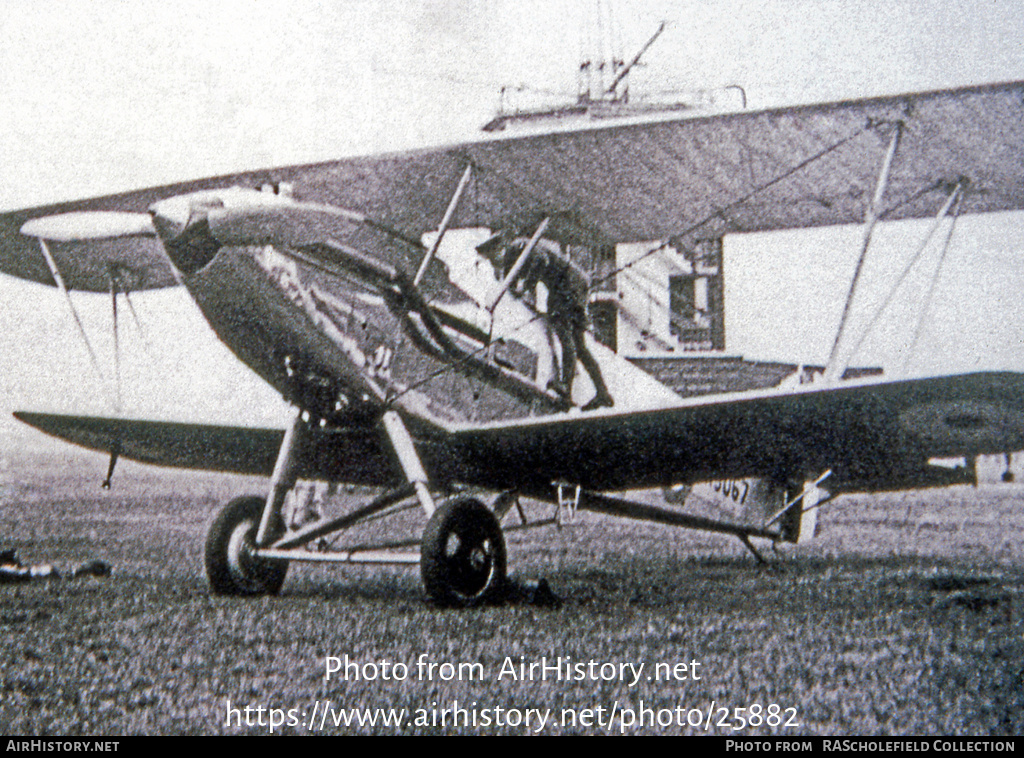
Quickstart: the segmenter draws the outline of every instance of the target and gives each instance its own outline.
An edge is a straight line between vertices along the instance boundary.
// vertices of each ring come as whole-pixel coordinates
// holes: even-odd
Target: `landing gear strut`
[[[214,594],[247,596],[265,594],[276,594],[281,590],[289,562],[258,556],[256,551],[267,546],[283,529],[281,522],[281,506],[288,491],[295,485],[298,460],[308,434],[308,423],[304,420],[301,412],[297,411],[292,423],[285,433],[271,479],[271,486],[266,499],[255,496],[242,497],[231,501],[218,515],[208,533],[205,549],[205,567]]]
[[[231,501],[217,517],[206,538],[205,565],[211,588],[215,594],[252,596],[280,592],[290,561],[389,564],[419,564],[428,599],[441,606],[473,607],[497,600],[505,589],[506,551],[498,516],[474,498],[461,497],[436,505],[415,443],[397,412],[389,411],[383,415],[382,426],[408,483],[342,515],[287,530],[280,511],[287,492],[295,486],[301,454],[309,437],[308,422],[298,413],[283,439],[266,499],[252,495]],[[330,543],[323,548],[321,537],[341,532],[365,520],[410,508],[402,503],[413,497],[428,519],[421,540],[399,540],[388,543],[341,547]],[[401,550],[419,545],[420,551]]]
[[[414,487],[421,506],[429,519],[421,540],[421,575],[428,597],[435,603],[443,606],[474,607],[495,600],[503,589],[506,567],[505,546],[499,522],[495,515],[477,500],[470,498],[457,498],[437,507],[429,493],[428,478],[413,441],[399,415],[393,410],[383,415],[383,424],[408,482]]]

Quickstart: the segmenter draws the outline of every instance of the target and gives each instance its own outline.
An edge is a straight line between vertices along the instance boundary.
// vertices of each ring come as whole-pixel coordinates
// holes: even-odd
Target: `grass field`
[[[846,497],[826,506],[819,520],[819,539],[801,548],[786,547],[760,568],[736,540],[596,517],[583,517],[577,525],[509,536],[510,574],[522,581],[546,578],[563,603],[559,609],[514,602],[480,611],[440,610],[425,604],[416,570],[293,568],[280,597],[246,600],[211,597],[202,570],[202,547],[208,519],[228,497],[261,491],[261,481],[167,472],[124,464],[109,492],[99,490],[105,462],[71,451],[63,457],[8,457],[0,492],[1,547],[15,547],[25,562],[51,562],[61,569],[95,557],[111,563],[113,576],[0,586],[0,731],[6,735],[269,734],[269,726],[239,726],[245,706],[280,709],[274,718],[302,723],[275,725],[275,733],[307,733],[329,702],[323,733],[1017,734],[1024,730],[1024,551],[1020,536],[1024,490],[1015,486]],[[598,679],[518,681],[499,677],[506,657],[516,664],[571,657],[573,662],[596,662]],[[323,679],[327,656],[348,657],[359,664],[385,660],[409,666],[406,680]],[[346,707],[408,709],[403,725],[333,724]],[[600,664],[645,664],[636,685],[633,676],[600,678]],[[441,711],[454,703],[478,717],[476,723],[440,724]],[[481,664],[461,671],[474,679],[443,681],[441,664]],[[526,709],[551,710],[544,724],[518,722]],[[648,680],[656,665],[700,662]],[[250,710],[251,722],[269,724],[272,712]],[[435,663],[432,678],[417,673],[416,662]],[[228,725],[228,700],[240,715]]]

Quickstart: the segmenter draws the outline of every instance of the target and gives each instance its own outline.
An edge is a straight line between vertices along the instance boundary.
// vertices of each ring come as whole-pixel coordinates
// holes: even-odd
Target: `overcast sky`
[[[502,84],[526,106],[531,98],[575,97],[580,52],[596,34],[597,3],[464,0],[452,2],[252,0],[67,1],[6,0],[0,6],[0,209],[11,209],[237,170],[465,140],[495,113]],[[602,26],[616,29],[622,55],[631,56],[663,20],[670,22],[630,84],[633,96],[742,84],[751,108],[1024,79],[1024,3],[927,1],[639,2],[602,3]],[[859,229],[726,239],[728,353],[802,362],[824,362],[833,336],[820,308],[842,296],[857,253]],[[134,297],[143,332],[127,317],[122,336],[125,412],[131,416],[267,424],[282,419],[281,401],[218,343],[183,292],[169,291]],[[1006,214],[962,220],[916,364],[918,373],[994,368],[1024,369],[1020,215]],[[0,387],[2,416],[17,408],[101,414],[110,412],[59,293],[0,275]],[[865,343],[862,362],[895,366],[906,343],[906,314],[897,313],[892,327]],[[108,297],[76,295],[102,361],[112,363]],[[878,248],[889,262],[913,251],[912,225],[882,229]],[[1,439],[22,438],[11,424],[0,422]]]

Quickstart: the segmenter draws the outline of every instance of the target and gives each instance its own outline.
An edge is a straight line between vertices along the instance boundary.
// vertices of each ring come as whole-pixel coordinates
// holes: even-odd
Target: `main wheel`
[[[205,563],[208,579],[213,593],[223,595],[247,596],[278,593],[284,581],[288,565],[286,561],[260,559],[255,556],[255,539],[265,503],[265,499],[255,496],[235,498],[222,509],[209,530],[205,546]]]
[[[506,560],[505,544],[499,523],[493,513],[477,500],[470,498],[460,498],[446,503],[437,509],[429,521],[423,534],[421,548],[421,575],[428,597],[435,603],[442,606],[471,607],[494,601],[500,596],[505,582]]]

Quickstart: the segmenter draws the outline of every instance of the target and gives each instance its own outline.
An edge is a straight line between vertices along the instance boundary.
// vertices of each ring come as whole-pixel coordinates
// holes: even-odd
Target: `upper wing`
[[[548,214],[556,215],[560,233],[608,243],[663,239],[678,235],[705,238],[724,234],[849,223],[862,220],[895,122],[905,126],[885,197],[886,219],[932,216],[955,183],[965,178],[970,184],[959,212],[985,212],[1024,209],[1024,82],[694,118],[677,118],[513,138],[492,138],[456,146],[232,175],[0,215],[0,270],[48,284],[52,279],[35,242],[19,233],[23,222],[35,217],[84,210],[144,212],[154,200],[199,189],[287,182],[293,184],[296,197],[355,210],[414,239],[436,228],[467,164],[474,165],[473,178],[455,218],[454,225],[496,227]],[[71,288],[107,290],[110,250],[88,248],[54,252]],[[138,239],[117,259],[138,278],[136,288],[174,283],[152,240]]]

